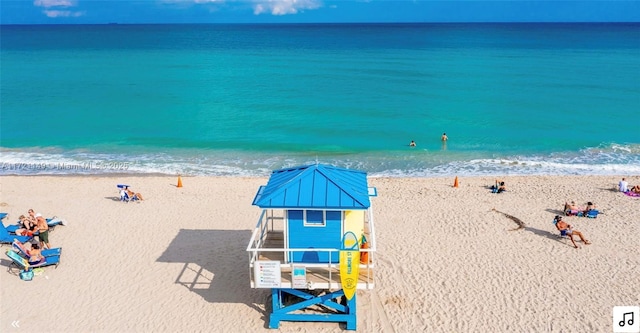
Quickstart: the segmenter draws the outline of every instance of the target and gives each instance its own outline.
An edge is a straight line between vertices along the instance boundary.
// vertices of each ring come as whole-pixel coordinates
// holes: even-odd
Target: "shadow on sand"
[[[260,307],[264,305],[270,306],[270,289],[251,289],[249,271],[249,255],[246,248],[252,233],[248,230],[199,230],[181,229],[162,255],[158,258],[157,262],[182,264],[182,269],[180,273],[175,279],[175,283],[179,284],[199,295],[208,302],[219,303],[243,303],[261,313],[267,323],[268,314]]]
[[[536,235],[548,238],[549,239],[554,240],[561,243],[565,243],[562,237],[560,237],[559,233],[554,233],[544,230],[537,229],[532,227],[525,226],[523,230],[531,232]]]

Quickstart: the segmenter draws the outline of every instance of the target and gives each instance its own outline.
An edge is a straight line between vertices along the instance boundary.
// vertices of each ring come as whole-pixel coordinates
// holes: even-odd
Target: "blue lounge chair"
[[[11,271],[15,267],[21,270],[25,271],[34,268],[55,265],[55,266],[59,265],[60,261],[60,256],[54,256],[46,257],[42,260],[37,263],[29,263],[26,259],[22,257],[17,253],[12,250],[7,250],[6,255],[12,260],[12,264],[8,267],[7,271]]]
[[[130,185],[122,184],[118,184],[117,187],[119,189],[120,197],[120,201],[127,202],[128,202],[128,196],[126,191],[124,190]]]
[[[46,219],[47,225],[49,226],[49,230],[52,231],[54,230],[56,226],[63,225],[67,225],[67,222],[64,220],[55,216],[52,218]]]
[[[14,240],[15,239],[23,243],[33,238],[32,236],[20,236],[12,234],[9,233],[3,223],[0,222],[1,227],[0,228],[0,244],[11,244]]]
[[[12,249],[23,257],[28,260],[30,259],[30,256],[24,244],[16,240],[12,243]],[[41,251],[41,255],[44,257],[60,256],[62,248],[54,248],[52,249],[46,249]]]
[[[48,230],[53,231],[57,225],[66,225],[66,221],[62,219],[56,217],[45,219],[50,229]],[[12,225],[6,226],[6,230],[10,233],[15,234],[15,233],[21,226],[19,220],[17,223]],[[38,234],[37,230],[34,234],[34,236]]]

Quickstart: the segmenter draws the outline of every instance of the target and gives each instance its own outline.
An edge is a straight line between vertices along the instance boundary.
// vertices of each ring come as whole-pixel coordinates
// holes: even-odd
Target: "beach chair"
[[[117,188],[119,189],[120,199],[120,201],[127,202],[129,201],[129,198],[127,193],[125,189],[129,187],[129,185],[123,184],[117,184]]]
[[[52,231],[54,230],[56,226],[61,225],[67,225],[67,222],[64,220],[54,216],[55,217],[46,219],[47,225],[49,226],[49,230]],[[17,230],[21,227],[19,220],[17,223],[12,225],[6,226],[6,230],[11,234],[15,234]],[[34,235],[38,235],[38,231],[34,231]]]
[[[128,185],[122,184],[118,184],[117,186],[120,190],[120,201],[127,202],[140,200],[139,199],[135,194],[133,196],[129,196],[127,189],[130,186]]]
[[[12,244],[12,249],[17,253],[23,257],[28,260],[30,259],[30,256],[26,248],[23,243],[19,242],[18,240],[14,240]],[[45,257],[60,256],[61,254],[61,248],[55,248],[51,249],[42,250],[41,255]]]
[[[9,273],[14,269],[18,269],[22,271],[28,271],[29,269],[53,265],[58,266],[60,262],[60,256],[56,256],[44,257],[44,259],[37,263],[29,263],[26,259],[22,257],[17,253],[12,250],[7,250],[6,254],[12,261],[11,266],[10,264],[7,270]]]
[[[54,218],[46,219],[49,230],[52,231],[54,230],[56,226],[62,225],[65,226],[67,225],[67,221],[56,216],[52,217]]]
[[[23,243],[28,241],[34,237],[30,236],[20,236],[12,234],[9,233],[3,223],[0,222],[1,227],[0,228],[0,244],[12,244],[15,238],[16,239]]]
[[[567,230],[561,230],[557,235],[558,238],[564,242],[565,245],[568,240],[569,240],[569,235],[567,234]],[[554,218],[553,221],[553,222],[554,228],[558,222],[558,220]]]
[[[123,201],[129,202],[134,201],[138,201],[141,199],[135,194],[132,196],[131,196],[125,191],[124,198],[126,199]]]

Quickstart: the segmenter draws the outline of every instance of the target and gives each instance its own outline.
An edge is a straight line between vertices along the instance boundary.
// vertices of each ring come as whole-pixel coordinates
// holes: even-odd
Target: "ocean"
[[[640,175],[640,23],[558,24],[505,23],[501,24],[282,24],[260,25],[1,25],[0,30],[0,173],[19,175],[46,174],[146,174],[240,176],[268,176],[274,169],[312,163],[323,163],[366,171],[370,176],[413,177],[536,175]],[[444,144],[439,138],[446,131],[449,140]]]

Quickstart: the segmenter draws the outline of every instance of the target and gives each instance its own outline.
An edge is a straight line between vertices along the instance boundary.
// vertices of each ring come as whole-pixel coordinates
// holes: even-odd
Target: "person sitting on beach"
[[[630,189],[628,190],[630,191],[637,194],[640,194],[640,185],[636,185],[634,186]]]
[[[411,147],[415,147],[416,145],[415,141],[412,140],[409,145]]]
[[[29,264],[35,264],[41,262],[44,258],[41,253],[40,245],[36,244],[32,244],[31,248],[32,249],[28,251],[29,257],[29,261],[28,259]]]
[[[20,223],[20,226],[15,232],[16,235],[26,235],[31,236],[36,226],[29,221],[26,217],[25,215],[20,215],[19,219]]]
[[[621,181],[620,181],[618,185],[619,185],[619,191],[622,192],[627,192],[628,190],[628,184],[626,180],[627,179],[623,177]]]
[[[143,196],[139,193],[136,193],[128,189],[130,188],[126,187],[125,186],[125,190],[127,194],[131,200],[145,200],[141,197]]]
[[[506,187],[505,182],[500,180],[496,179],[495,184],[491,188],[493,191],[493,193],[501,193],[505,191],[506,191]]]
[[[554,221],[556,228],[560,231],[562,236],[568,236],[572,242],[574,247],[578,248],[573,237],[574,234],[579,237],[582,242],[586,245],[592,244],[587,240],[586,240],[581,232],[572,229],[572,226],[563,221],[561,216],[556,215]]]
[[[596,207],[594,203],[592,202],[587,202],[587,204],[585,208],[584,212],[586,215],[589,211],[597,209],[596,208]]]

